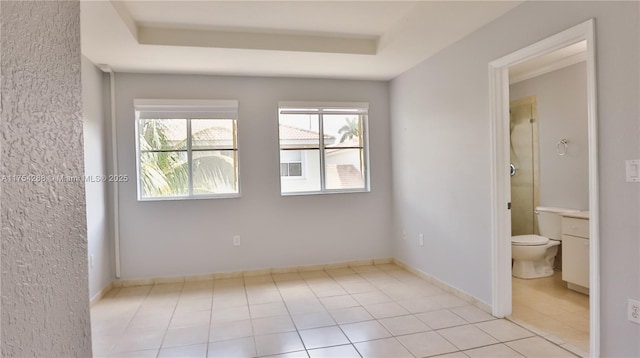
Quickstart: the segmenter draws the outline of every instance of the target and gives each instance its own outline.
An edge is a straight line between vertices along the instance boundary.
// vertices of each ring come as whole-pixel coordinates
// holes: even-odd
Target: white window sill
[[[240,193],[231,193],[229,194],[208,195],[188,196],[162,197],[152,198],[138,198],[137,201],[140,202],[147,202],[170,201],[195,200],[223,199],[236,198],[241,198]]]
[[[372,191],[366,187],[361,189],[354,189],[332,190],[319,191],[299,192],[294,192],[282,193],[281,191],[281,196],[298,196],[315,195],[336,194],[340,194],[363,193],[368,193]]]

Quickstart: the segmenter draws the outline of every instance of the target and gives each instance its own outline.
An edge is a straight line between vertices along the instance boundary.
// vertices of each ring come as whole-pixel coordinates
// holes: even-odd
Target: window
[[[367,139],[367,119],[368,105],[364,103],[316,103],[280,102],[279,107],[279,133],[281,193],[285,195],[369,191]]]
[[[183,100],[179,101],[157,100],[135,100],[136,118],[138,193],[138,200],[149,200],[227,197],[239,195],[237,130],[237,101]]]
[[[280,167],[280,172],[282,177],[292,177],[303,178],[302,170],[302,152],[298,150],[289,150],[285,151],[281,154]]]

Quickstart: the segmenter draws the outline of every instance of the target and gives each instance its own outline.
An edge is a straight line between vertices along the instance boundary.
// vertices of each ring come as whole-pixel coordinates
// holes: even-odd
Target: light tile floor
[[[536,331],[541,335],[580,355],[588,356],[589,348],[589,296],[567,289],[566,283],[561,278],[562,272],[557,272],[552,277],[529,280],[513,278],[512,285],[513,315],[509,318]]]
[[[347,357],[423,357],[432,356],[453,357],[574,357],[569,351],[507,320],[498,319],[404,270],[393,264],[319,271],[277,274],[250,277],[113,289],[91,309],[94,357],[101,357]]]

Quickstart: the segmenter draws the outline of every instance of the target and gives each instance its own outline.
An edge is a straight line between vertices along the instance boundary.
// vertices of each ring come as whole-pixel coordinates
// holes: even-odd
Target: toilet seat
[[[511,240],[513,245],[522,246],[534,246],[545,245],[549,242],[549,238],[538,235],[534,235],[530,234],[531,235],[520,235],[512,236]]]

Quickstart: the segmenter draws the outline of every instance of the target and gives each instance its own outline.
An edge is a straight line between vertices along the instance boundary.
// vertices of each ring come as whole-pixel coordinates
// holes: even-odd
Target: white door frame
[[[490,105],[492,156],[492,203],[491,207],[492,225],[492,314],[497,317],[504,317],[512,314],[511,247],[511,216],[507,206],[511,198],[509,168],[510,159],[509,140],[509,67],[551,52],[583,40],[587,41],[587,74],[588,136],[590,235],[590,354],[595,357],[599,356],[599,309],[600,305],[599,252],[599,204],[596,87],[595,54],[595,23],[593,18],[587,21],[489,63]]]

